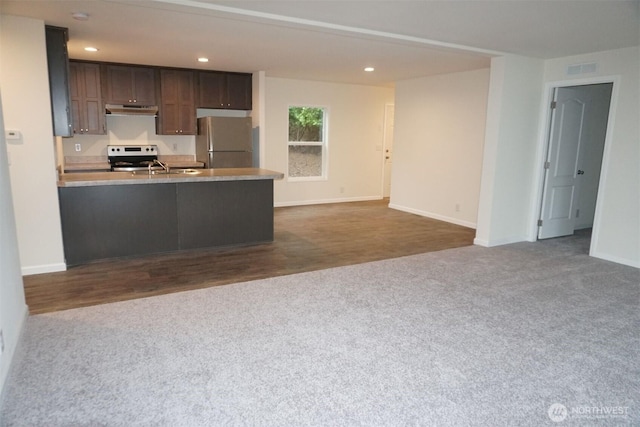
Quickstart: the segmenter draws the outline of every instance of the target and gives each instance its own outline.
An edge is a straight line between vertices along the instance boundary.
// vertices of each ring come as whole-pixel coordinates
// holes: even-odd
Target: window
[[[288,178],[324,178],[326,169],[326,109],[319,107],[311,107],[291,106],[289,110],[289,131],[288,154]]]

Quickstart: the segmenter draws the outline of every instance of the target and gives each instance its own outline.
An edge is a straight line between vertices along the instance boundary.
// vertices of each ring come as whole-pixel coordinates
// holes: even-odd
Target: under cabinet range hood
[[[115,115],[140,115],[153,116],[157,115],[158,110],[158,106],[129,105],[114,104],[106,104],[105,106],[106,114]]]

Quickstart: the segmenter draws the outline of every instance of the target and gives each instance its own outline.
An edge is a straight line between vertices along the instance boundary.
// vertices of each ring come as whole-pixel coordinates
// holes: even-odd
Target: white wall
[[[23,275],[64,270],[65,268],[56,182],[57,178],[47,67],[44,21],[3,15],[0,18],[0,37],[2,45],[0,52],[0,84],[2,88],[4,119],[6,129],[19,130],[23,137],[17,141],[8,141],[7,147],[18,239],[19,252]]]
[[[0,397],[5,384],[18,341],[28,312],[26,306],[20,267],[20,262],[18,253],[15,249],[17,245],[17,240],[7,158],[6,141],[4,135],[4,131],[2,103],[0,101],[0,331],[2,331],[5,347],[4,351],[0,356]],[[4,47],[0,40],[0,48]]]
[[[390,207],[470,227],[475,228],[478,208],[489,79],[489,69],[470,71],[409,80],[396,83],[395,110],[394,151]]]
[[[271,78],[266,78],[264,168],[287,173],[288,107],[294,105],[308,105],[328,108],[328,180],[293,182],[285,179],[274,182],[275,202],[277,206],[375,199],[382,199],[383,139],[384,105],[393,102],[393,89],[388,88]]]
[[[610,81],[614,82],[611,110],[604,155],[590,255],[640,268],[640,47],[635,47],[545,61],[544,74],[545,90],[547,94],[552,86]],[[581,63],[597,63],[597,72],[573,76],[567,76],[567,66]]]
[[[542,93],[543,60],[507,55],[508,56],[492,58],[483,162],[477,229],[475,243],[484,246],[493,246],[526,240],[532,223],[535,219],[532,214],[532,195],[534,191],[536,160],[539,132],[539,122]]]

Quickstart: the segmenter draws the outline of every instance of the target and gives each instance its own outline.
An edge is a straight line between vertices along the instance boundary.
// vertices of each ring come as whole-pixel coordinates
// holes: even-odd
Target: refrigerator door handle
[[[208,149],[209,153],[214,151],[213,140],[213,127],[210,121],[207,121],[206,130],[207,128],[207,141]]]

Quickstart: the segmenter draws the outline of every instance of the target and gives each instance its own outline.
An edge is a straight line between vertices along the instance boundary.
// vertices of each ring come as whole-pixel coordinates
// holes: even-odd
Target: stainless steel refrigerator
[[[206,168],[233,168],[252,167],[252,122],[250,117],[203,117],[198,119],[198,131],[196,137],[196,160],[204,163]]]

